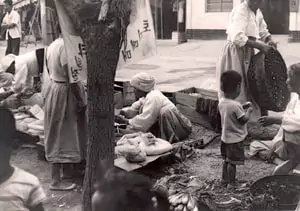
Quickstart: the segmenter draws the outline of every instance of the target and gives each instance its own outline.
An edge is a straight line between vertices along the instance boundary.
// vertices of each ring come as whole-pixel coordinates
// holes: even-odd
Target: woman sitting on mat
[[[260,118],[260,123],[264,126],[275,124],[280,124],[281,126],[278,133],[275,138],[271,141],[255,141],[251,143],[250,148],[250,156],[258,155],[260,158],[268,160],[273,157],[277,157],[283,160],[287,161],[277,167],[274,174],[286,174],[300,163],[300,102],[299,98],[300,92],[300,86],[299,82],[300,78],[300,63],[292,65],[289,69],[288,74],[287,84],[291,92],[292,92],[290,101],[284,113],[283,117],[274,117],[268,116]]]
[[[129,107],[125,108],[121,110],[120,115],[116,116],[115,121],[119,123],[128,125],[127,127],[127,131],[133,131],[152,132],[156,136],[169,141],[180,141],[186,139],[190,134],[192,130],[192,124],[176,107],[167,97],[162,94],[159,90],[155,89],[155,79],[151,76],[146,73],[139,73],[132,78],[130,82],[131,86],[135,87],[135,95],[138,100]],[[160,128],[155,128],[158,126]]]

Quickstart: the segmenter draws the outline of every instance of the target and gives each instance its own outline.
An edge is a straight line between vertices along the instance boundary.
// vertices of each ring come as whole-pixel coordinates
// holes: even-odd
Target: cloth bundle
[[[253,98],[260,108],[266,110],[271,110],[277,112],[284,111],[289,101],[290,93],[286,84],[287,76],[287,68],[285,63],[280,53],[276,50],[271,50],[269,53],[265,54],[261,52],[257,54],[252,57],[247,75],[248,83],[248,87]]]
[[[32,115],[25,113],[19,112],[14,115],[16,120],[16,126],[17,130],[35,136],[39,136],[40,138],[44,138],[44,122],[43,120],[39,120],[34,117],[32,117]]]
[[[143,162],[145,161],[147,156],[151,156],[160,155],[168,152],[172,150],[173,149],[172,145],[168,142],[164,140],[156,138],[153,134],[149,133],[143,133],[139,132],[139,133],[128,134],[123,136],[117,143],[117,145],[115,148],[115,154],[118,155],[124,156],[127,160],[127,161],[132,163],[139,162]]]

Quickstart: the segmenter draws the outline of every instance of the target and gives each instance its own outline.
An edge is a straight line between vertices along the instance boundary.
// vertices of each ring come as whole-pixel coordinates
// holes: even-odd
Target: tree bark
[[[104,21],[98,21],[98,17],[100,12],[101,4],[99,0],[94,3],[87,0],[61,0],[71,18],[74,22],[82,37],[87,51],[88,73],[87,83],[88,85],[88,136],[87,163],[84,182],[83,195],[83,211],[91,211],[91,196],[94,191],[93,187],[99,167],[100,161],[109,161],[110,165],[113,166],[114,154],[114,98],[113,93],[115,73],[118,61],[121,41],[129,21],[131,0],[108,0],[109,6],[107,17]]]

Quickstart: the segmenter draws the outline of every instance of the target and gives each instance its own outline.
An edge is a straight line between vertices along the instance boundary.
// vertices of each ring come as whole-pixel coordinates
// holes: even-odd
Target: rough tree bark
[[[123,35],[129,22],[131,0],[106,0],[109,6],[108,12],[105,21],[98,21],[101,5],[101,0],[92,1],[90,0],[61,0],[71,18],[74,22],[81,35],[86,46],[88,67],[88,134],[89,141],[88,146],[86,171],[84,180],[83,203],[83,211],[91,211],[91,196],[93,192],[93,187],[99,162],[103,160],[108,160],[113,166],[114,150],[114,106],[113,87],[116,69]]]

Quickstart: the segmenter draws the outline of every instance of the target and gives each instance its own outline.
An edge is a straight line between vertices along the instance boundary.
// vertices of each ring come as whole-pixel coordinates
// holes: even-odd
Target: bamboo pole
[[[42,37],[43,43],[45,46],[49,45],[48,36],[47,28],[47,24],[46,7],[46,0],[40,0],[40,9],[41,21]]]
[[[158,0],[155,0],[155,7],[154,5],[155,11],[155,34],[157,40],[158,38],[158,16],[157,12],[158,8],[157,6],[158,4]]]

